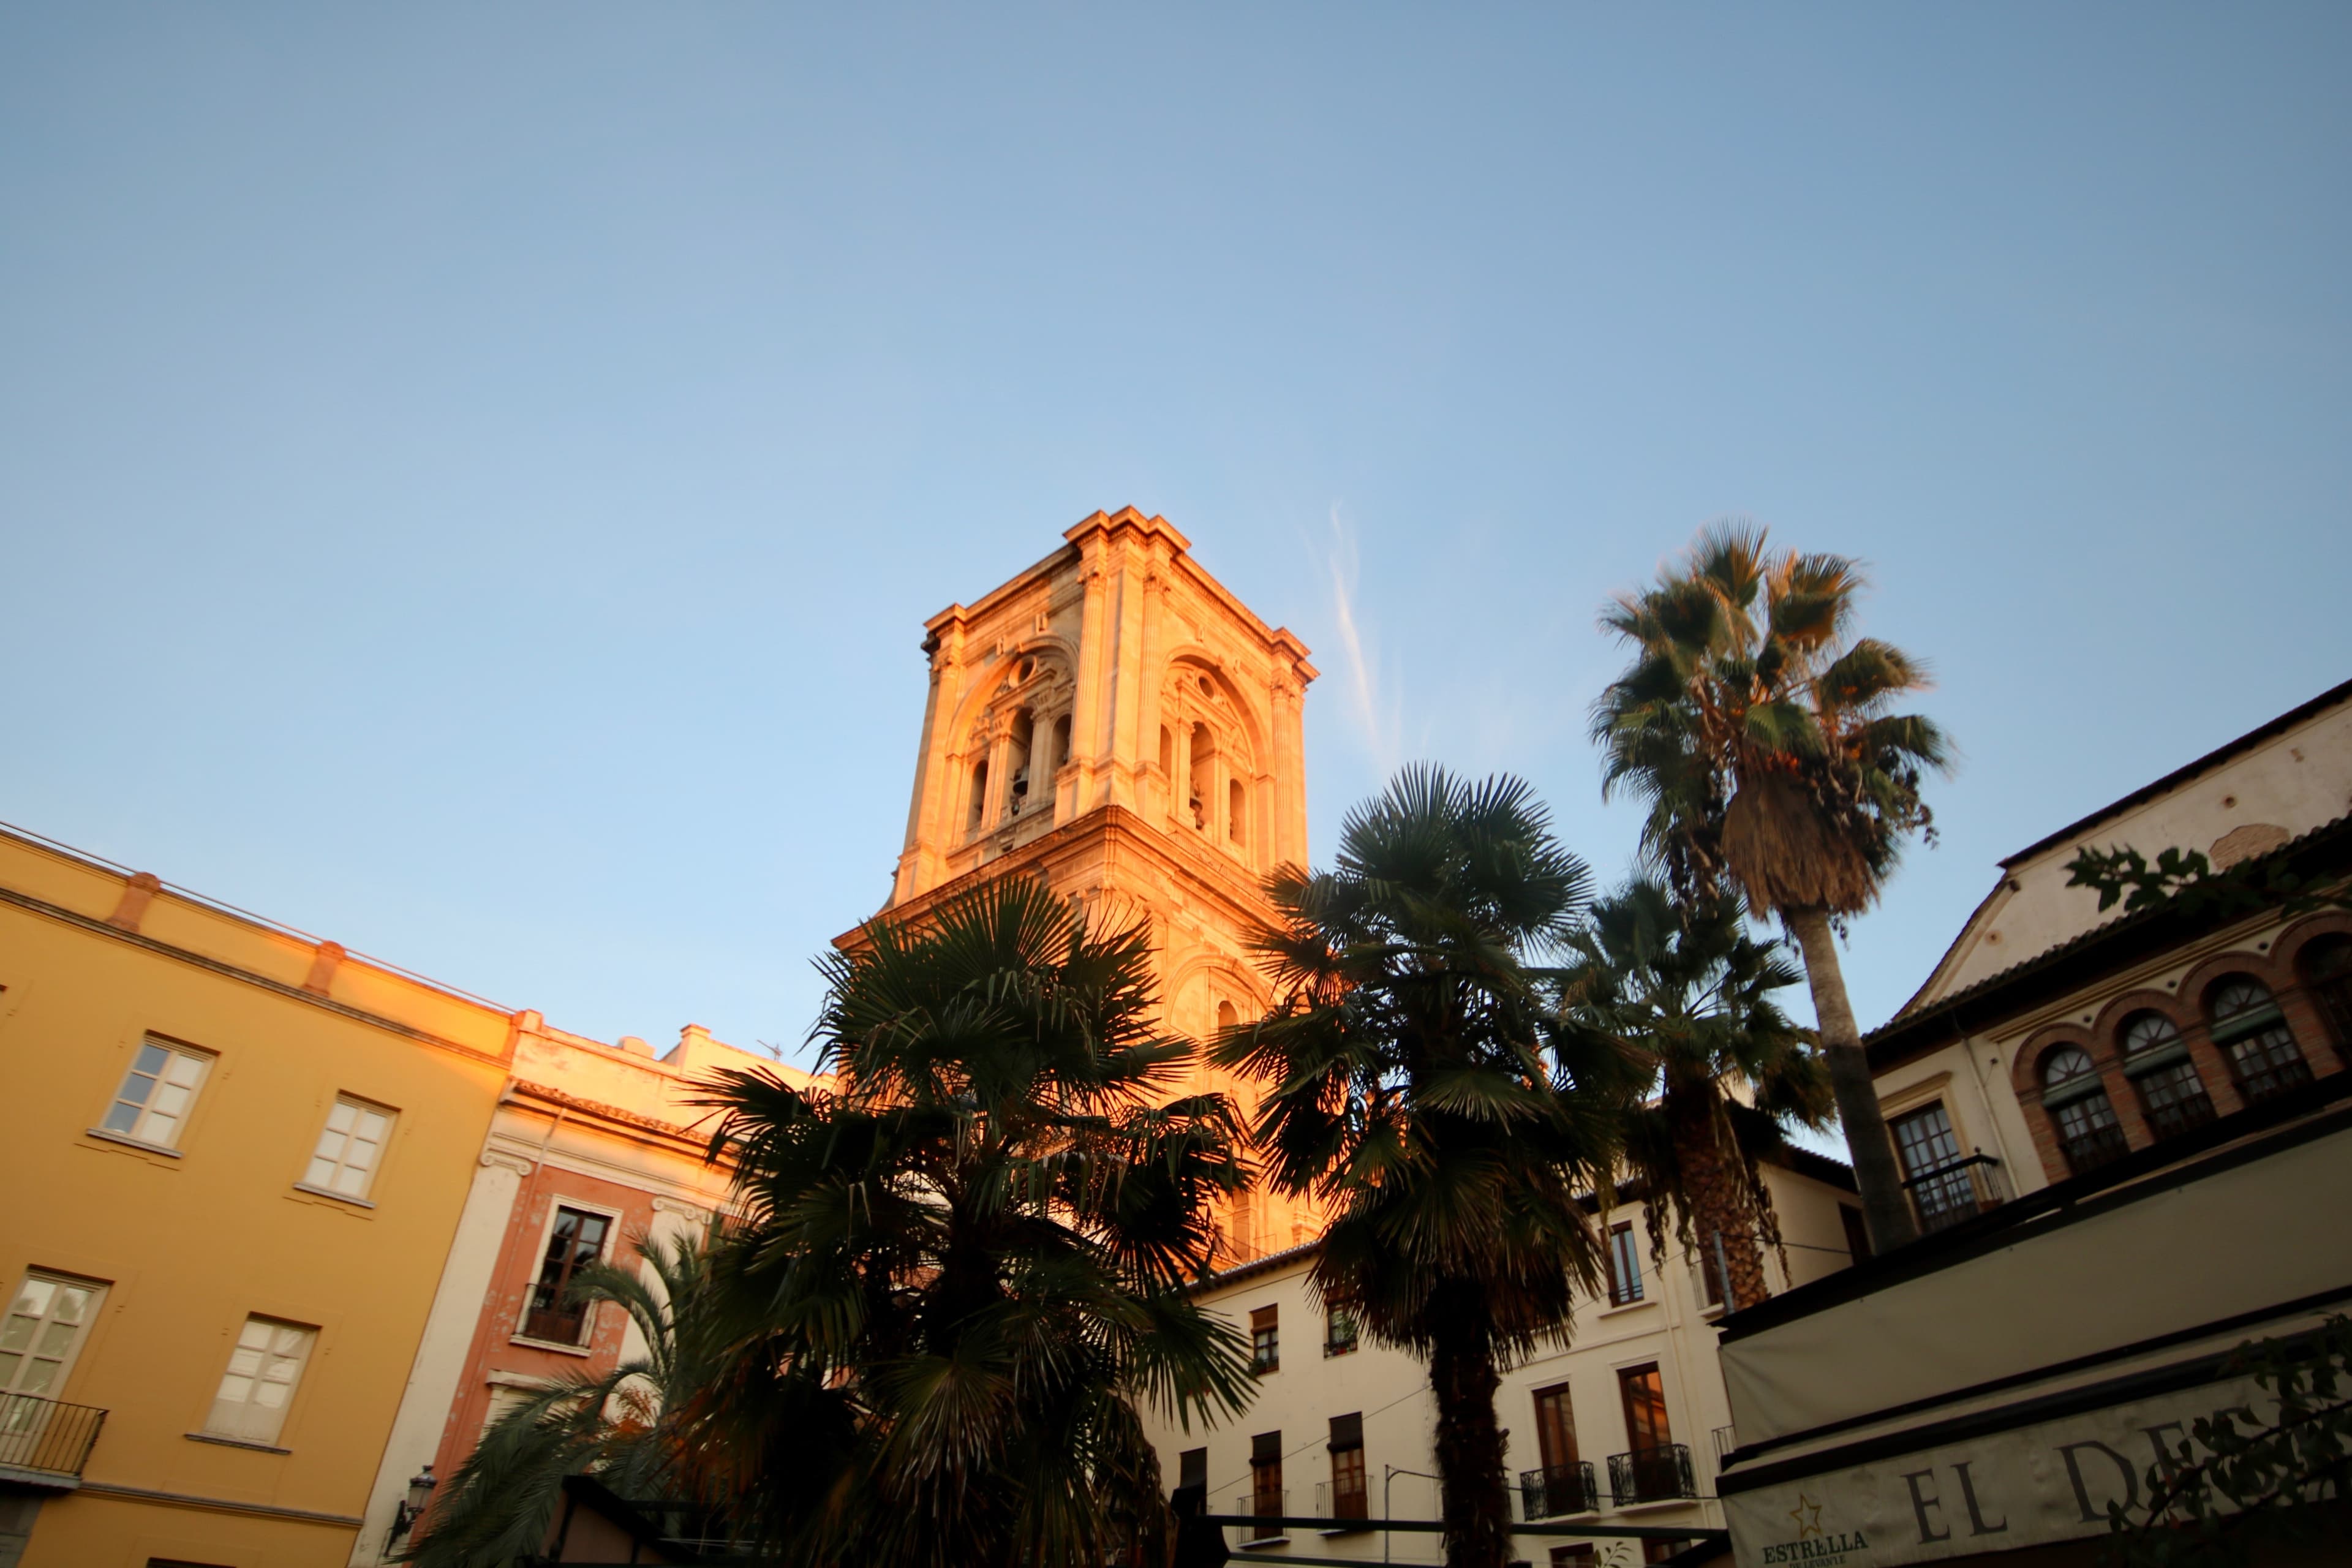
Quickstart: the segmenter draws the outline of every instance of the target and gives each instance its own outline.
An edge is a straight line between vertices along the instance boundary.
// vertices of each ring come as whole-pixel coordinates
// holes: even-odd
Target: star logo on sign
[[[1801,1494],[1799,1505],[1790,1510],[1789,1515],[1799,1527],[1798,1540],[1820,1536],[1823,1533],[1819,1520],[1821,1509],[1808,1495]]]

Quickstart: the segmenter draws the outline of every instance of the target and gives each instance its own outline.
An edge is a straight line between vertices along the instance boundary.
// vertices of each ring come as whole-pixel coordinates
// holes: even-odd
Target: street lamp
[[[429,1503],[436,1482],[431,1463],[427,1463],[408,1483],[405,1497],[398,1506],[387,1542],[387,1551],[403,1538],[424,1514]]]

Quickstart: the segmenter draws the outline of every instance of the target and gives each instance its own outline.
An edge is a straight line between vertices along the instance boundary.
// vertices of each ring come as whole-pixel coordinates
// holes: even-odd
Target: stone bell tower
[[[905,843],[885,915],[913,919],[988,877],[1028,871],[1089,905],[1149,915],[1159,952],[1160,985],[1171,1027],[1199,1039],[1264,1009],[1271,992],[1251,961],[1246,934],[1268,912],[1258,880],[1279,864],[1307,862],[1301,705],[1315,671],[1298,637],[1265,625],[1189,556],[1189,541],[1164,520],[1129,509],[1090,516],[1065,532],[1065,546],[969,605],[952,605],[926,622],[930,679]],[[1227,1249],[1236,1261],[1308,1240],[1319,1228],[1309,1206],[1258,1194],[1226,1215]],[[1205,1068],[1202,1084],[1253,1101],[1248,1087]]]

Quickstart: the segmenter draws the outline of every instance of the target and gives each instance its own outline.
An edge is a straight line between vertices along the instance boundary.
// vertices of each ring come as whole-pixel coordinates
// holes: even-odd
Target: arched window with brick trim
[[[2078,1175],[2128,1152],[2128,1144],[2098,1072],[2088,1052],[2072,1044],[2059,1046],[2046,1054],[2042,1064],[2042,1102],[2056,1130],[2070,1169]]]
[[[2249,1104],[2258,1103],[2311,1080],[2311,1072],[2269,987],[2252,975],[2231,974],[2218,982],[2210,992],[2207,1008],[2212,1039],[2227,1057],[2242,1094]]]
[[[2156,1011],[2144,1011],[2128,1016],[2122,1026],[2120,1040],[2124,1071],[2140,1097],[2144,1116],[2155,1138],[2162,1139],[2186,1132],[2214,1120],[2214,1107],[2180,1035],[2169,1018]]]
[[[2315,1005],[2340,1049],[2352,1051],[2352,936],[2331,934],[2317,938],[2306,945],[2299,957],[2299,970]]]

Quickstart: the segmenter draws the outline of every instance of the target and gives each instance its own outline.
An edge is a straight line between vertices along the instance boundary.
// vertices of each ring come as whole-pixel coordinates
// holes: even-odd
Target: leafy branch
[[[2352,1321],[2338,1314],[2313,1332],[2248,1343],[2224,1366],[2226,1374],[2247,1375],[2277,1402],[2276,1417],[2265,1424],[2248,1407],[2223,1409],[2191,1422],[2187,1437],[2148,1468],[2145,1503],[2136,1510],[2120,1502],[2108,1505],[2110,1529],[2119,1540],[2113,1559],[2130,1568],[2231,1568],[2249,1562],[2256,1545],[2325,1541],[2343,1528],[2342,1505],[2352,1476]]]
[[[2066,866],[2069,886],[2095,889],[2102,913],[2121,901],[2127,915],[2168,908],[2189,917],[2210,914],[2227,919],[2276,910],[2293,917],[2323,909],[2352,907],[2342,892],[2322,892],[2320,884],[2286,869],[2270,856],[2215,868],[2202,852],[2168,846],[2151,863],[2138,849],[2126,846],[2104,850],[2084,847]]]

